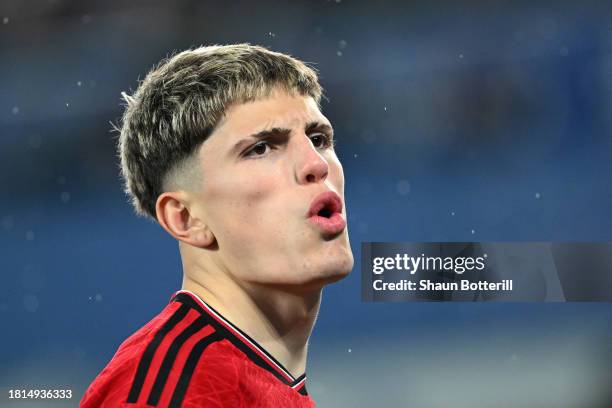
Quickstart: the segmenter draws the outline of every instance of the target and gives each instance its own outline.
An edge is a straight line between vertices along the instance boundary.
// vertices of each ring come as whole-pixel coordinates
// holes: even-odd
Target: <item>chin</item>
[[[352,270],[354,263],[354,258],[349,246],[335,249],[332,254],[328,252],[320,255],[315,259],[305,268],[303,277],[306,277],[303,285],[324,286],[338,281],[349,275]]]
[[[290,261],[279,259],[266,270],[267,277],[260,276],[259,284],[277,287],[292,292],[319,291],[325,286],[341,280],[350,274],[354,265],[354,260],[350,245],[347,238],[334,241],[328,241],[321,247],[308,251],[301,252],[301,257]]]
[[[354,263],[354,261],[350,246],[341,250],[337,249],[331,253],[330,252],[310,256],[300,260],[298,264],[293,267],[287,268],[286,264],[276,272],[271,274],[265,281],[260,280],[258,283],[271,287],[275,287],[290,292],[301,293],[319,291],[325,286],[341,280],[351,273]],[[286,273],[287,269],[294,271],[289,275]]]

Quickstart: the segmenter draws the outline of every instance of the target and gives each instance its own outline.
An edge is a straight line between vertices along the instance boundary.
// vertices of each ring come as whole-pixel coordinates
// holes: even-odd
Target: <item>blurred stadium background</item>
[[[177,245],[157,226],[134,216],[121,190],[110,123],[121,115],[120,91],[134,90],[150,67],[173,51],[203,44],[245,42],[264,45],[316,64],[328,97],[322,108],[333,123],[339,139],[338,153],[345,167],[350,236],[357,262],[351,277],[325,290],[323,307],[310,343],[308,387],[319,407],[612,407],[612,306],[608,303],[530,303],[462,304],[407,303],[365,304],[360,301],[359,261],[361,241],[611,241],[612,232],[612,4],[604,2],[514,1],[357,2],[352,0],[276,2],[135,1],[127,2],[49,0],[24,1],[4,0],[0,6],[0,152],[2,196],[0,203],[0,317],[1,321],[0,388],[73,388],[76,402],[125,337],[157,313],[182,282]],[[3,394],[1,406],[44,406],[39,402],[10,404]]]

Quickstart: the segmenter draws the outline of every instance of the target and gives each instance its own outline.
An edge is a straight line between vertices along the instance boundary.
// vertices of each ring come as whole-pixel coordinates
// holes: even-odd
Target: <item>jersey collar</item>
[[[276,359],[262,347],[253,339],[223,316],[194,293],[187,290],[179,290],[172,295],[171,301],[176,301],[187,304],[201,312],[210,316],[215,327],[223,333],[228,334],[227,339],[242,351],[256,364],[270,372],[287,385],[304,395],[308,395],[305,387],[306,377],[305,373],[296,378]]]

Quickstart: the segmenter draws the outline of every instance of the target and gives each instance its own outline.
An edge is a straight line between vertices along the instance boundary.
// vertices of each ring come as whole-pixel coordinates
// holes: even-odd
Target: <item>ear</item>
[[[156,213],[157,219],[161,226],[171,235],[178,240],[199,248],[207,248],[215,242],[215,238],[212,232],[206,223],[201,219],[190,209],[188,197],[187,193],[183,191],[176,191],[172,192],[164,192],[158,198],[156,204]]]

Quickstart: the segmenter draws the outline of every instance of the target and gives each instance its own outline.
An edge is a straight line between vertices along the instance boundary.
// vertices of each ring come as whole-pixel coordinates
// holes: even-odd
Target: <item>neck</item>
[[[316,319],[321,299],[321,289],[297,293],[274,287],[257,285],[239,285],[231,279],[225,279],[202,272],[185,270],[185,274],[182,288],[193,292],[258,343],[273,356],[296,378],[306,372],[307,343]]]

